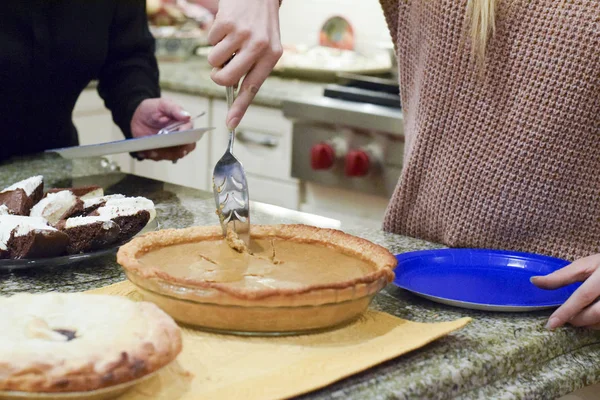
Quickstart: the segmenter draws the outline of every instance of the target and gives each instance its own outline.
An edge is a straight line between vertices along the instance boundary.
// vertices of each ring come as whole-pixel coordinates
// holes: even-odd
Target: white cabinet
[[[73,121],[78,131],[80,145],[88,145],[125,139],[124,138],[121,131],[113,122],[111,113],[105,108],[104,103],[95,89],[85,89],[79,97],[73,112]],[[125,172],[129,172],[131,168],[129,156],[125,154],[108,156],[106,158],[115,163]]]
[[[234,147],[234,154],[243,165],[247,175],[250,197],[253,200],[294,209],[298,209],[299,203],[299,182],[291,177],[292,141],[292,123],[282,115],[282,110],[253,105],[248,110],[236,132],[236,139]],[[227,110],[226,102],[220,100],[213,100],[212,107],[213,126],[217,128],[212,132],[211,149],[211,163],[213,166],[224,153],[228,143],[229,133],[225,125]]]

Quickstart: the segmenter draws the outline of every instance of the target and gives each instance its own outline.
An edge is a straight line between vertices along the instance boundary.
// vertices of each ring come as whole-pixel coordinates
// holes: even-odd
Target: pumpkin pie
[[[252,242],[248,248],[233,235],[223,238],[221,227],[195,227],[177,230],[164,230],[146,234],[121,247],[116,258],[132,281],[148,299],[155,302],[177,320],[210,329],[245,332],[250,331],[301,331],[317,329],[338,324],[358,315],[366,308],[374,295],[393,279],[396,259],[388,250],[363,239],[336,230],[324,229],[303,225],[276,225],[270,226],[252,225]]]

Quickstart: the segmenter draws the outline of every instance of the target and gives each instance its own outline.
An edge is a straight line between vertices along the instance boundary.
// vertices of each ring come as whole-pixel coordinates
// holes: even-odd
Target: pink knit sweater
[[[497,11],[496,33],[489,43],[484,76],[479,72],[473,60],[465,20],[466,0],[380,0],[397,49],[406,141],[404,169],[387,211],[384,226],[386,230],[458,247],[476,247],[521,250],[572,259],[600,252],[600,0],[500,0]]]

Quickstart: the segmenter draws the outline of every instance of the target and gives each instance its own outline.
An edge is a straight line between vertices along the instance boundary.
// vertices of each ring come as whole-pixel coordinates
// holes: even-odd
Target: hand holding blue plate
[[[436,302],[464,308],[492,311],[521,312],[553,308],[560,306],[581,284],[573,284],[554,290],[544,290],[536,287],[530,281],[531,276],[546,275],[569,264],[569,261],[546,256],[519,252],[477,249],[440,249],[410,252],[397,255],[398,263],[394,285]]]

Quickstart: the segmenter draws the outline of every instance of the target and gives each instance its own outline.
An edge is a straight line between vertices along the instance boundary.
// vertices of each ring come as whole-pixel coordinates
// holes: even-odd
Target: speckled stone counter
[[[303,397],[307,399],[423,399],[427,398],[496,399],[551,399],[600,381],[600,333],[570,328],[549,332],[543,328],[549,312],[521,314],[497,314],[464,310],[440,305],[419,298],[391,286],[374,299],[373,307],[403,318],[423,322],[445,321],[468,316],[474,321],[464,329],[423,348]],[[0,187],[35,174],[45,174],[47,186],[81,185],[93,183],[103,185],[108,191],[149,197],[156,203],[159,223],[164,228],[177,228],[200,224],[217,224],[211,194],[137,177],[104,171],[98,159],[73,163],[50,156],[36,157],[0,164]],[[79,291],[103,286],[123,280],[124,276],[113,255],[68,266],[7,272],[0,272],[0,294],[6,295],[18,292]],[[346,231],[385,246],[395,253],[440,246],[418,240],[371,230],[341,227]],[[270,212],[255,212],[252,219],[256,223],[307,222],[301,215],[288,219]]]
[[[160,86],[163,91],[170,91],[211,98],[225,99],[225,92],[224,88],[214,83],[210,77],[212,67],[207,62],[205,58],[195,57],[187,61],[163,61],[159,62],[160,76]],[[253,105],[260,105],[268,107],[280,108],[284,100],[312,97],[322,97],[325,83],[316,82],[272,75],[263,84],[253,101]],[[88,85],[88,89],[95,89],[98,83],[94,81]]]
[[[195,58],[190,61],[180,62],[160,62],[160,84],[162,89],[208,97],[225,99],[225,89],[213,82],[210,77],[211,68],[205,59]],[[308,81],[271,76],[264,83],[255,97],[253,104],[274,107],[280,107],[283,100],[291,98],[322,96],[324,84]]]

